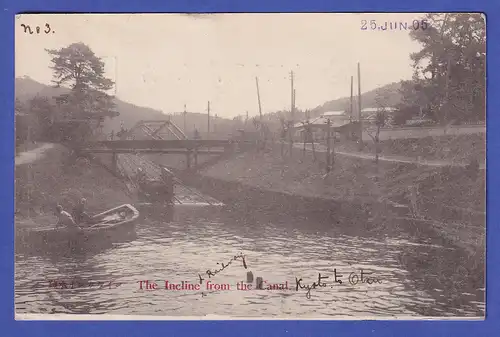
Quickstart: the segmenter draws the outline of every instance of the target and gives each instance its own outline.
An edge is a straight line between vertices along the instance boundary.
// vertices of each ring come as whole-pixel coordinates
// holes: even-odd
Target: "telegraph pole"
[[[296,89],[294,89],[293,92],[293,103],[294,109],[295,111],[296,101]]]
[[[208,105],[207,110],[208,114],[207,117],[208,115],[207,124],[207,135],[211,134],[210,133],[210,101],[208,101]]]
[[[295,109],[294,102],[295,104],[294,95],[294,74],[292,70],[291,72],[291,121],[294,122],[294,115]]]
[[[258,100],[259,114],[260,121],[262,124],[262,114],[261,103],[259,87],[258,78],[257,76],[255,79],[256,80],[257,96]],[[247,120],[248,118],[248,111],[247,113]]]
[[[186,108],[186,104],[184,104],[183,120],[183,126],[185,135],[186,134],[188,134],[186,127],[186,117],[187,113]]]
[[[352,123],[353,111],[353,76],[351,76],[351,80],[350,95],[350,120]]]
[[[446,77],[445,80],[446,80],[445,85],[445,104],[443,104],[444,112],[443,114],[442,112],[443,120],[444,131],[446,134],[446,127],[448,116],[448,109],[450,98],[450,89],[449,91],[450,83],[451,61],[450,56],[448,56],[447,63]]]
[[[450,57],[448,54],[447,61],[447,65],[445,81],[445,83],[444,104],[442,103],[443,101],[443,95],[441,95],[440,103],[441,103],[440,109],[441,121],[442,125],[445,126],[447,121],[447,114],[449,95],[449,86],[450,78],[451,62]],[[443,40],[446,25],[447,23],[448,18],[448,14],[445,14],[443,22],[441,29],[441,42],[444,42],[444,38]],[[446,133],[446,128],[444,128],[444,132]]]
[[[361,147],[363,143],[363,136],[362,109],[361,89],[361,79],[360,68],[360,64],[358,61],[358,69],[357,67],[358,75],[358,100],[359,120],[360,131],[359,135],[360,145]]]
[[[295,91],[294,86],[294,74],[292,70],[291,72],[291,119],[288,124],[289,124],[288,130],[289,136],[289,149],[290,157],[292,157],[293,143],[293,139],[294,119],[295,108],[294,104],[295,102],[294,95]]]

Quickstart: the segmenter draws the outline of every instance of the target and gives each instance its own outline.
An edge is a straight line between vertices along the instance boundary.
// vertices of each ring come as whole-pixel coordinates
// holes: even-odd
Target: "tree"
[[[259,142],[260,144],[259,149],[264,151],[267,147],[268,138],[269,140],[271,137],[271,131],[268,125],[263,121],[256,117],[252,117],[252,123],[255,129],[255,130],[259,132]]]
[[[379,136],[381,128],[386,125],[387,117],[387,107],[388,95],[385,93],[379,93],[375,99],[377,106],[377,111],[374,120],[375,130],[368,128],[366,128],[367,133],[372,139],[374,143],[375,147],[375,162],[377,165],[379,160],[380,146],[379,147],[380,140]]]
[[[28,102],[30,109],[30,114],[32,114],[36,122],[36,130],[34,135],[38,140],[45,139],[50,136],[49,133],[50,128],[53,123],[54,119],[54,108],[47,97],[37,95]]]
[[[414,82],[422,86],[421,95],[425,96],[430,110],[429,115],[443,124],[466,121],[485,121],[485,55],[486,49],[485,22],[482,14],[428,14],[424,17],[428,23],[428,28],[424,30],[415,30],[410,33],[411,38],[422,45],[422,49],[418,52],[411,55],[414,65]]]
[[[281,153],[282,159],[285,155],[285,147],[284,149],[286,139],[288,134],[289,130],[288,131],[289,126],[286,121],[285,117],[281,114],[277,116],[279,116],[280,126],[281,126],[280,131],[280,138],[279,136],[281,147]]]
[[[45,49],[52,57],[50,68],[53,70],[53,83],[57,86],[65,85],[70,87],[70,93],[61,95],[55,98],[58,106],[66,112],[66,118],[87,121],[89,125],[93,128],[99,127],[106,117],[112,118],[120,115],[115,110],[114,97],[106,93],[114,87],[113,81],[105,77],[104,62],[98,57],[94,53],[88,46],[82,43],[74,43],[58,50],[50,49]]]
[[[27,138],[28,140],[29,122],[28,117],[25,110],[25,106],[22,101],[17,98],[15,100],[15,137],[16,149],[20,145],[26,142]]]
[[[305,158],[306,150],[306,143],[311,143],[313,155],[313,160],[316,161],[316,157],[314,139],[314,134],[312,125],[309,120],[304,121],[300,123],[302,123],[303,137],[303,158]]]
[[[425,117],[433,120],[437,122],[439,116],[435,113],[437,109],[433,109],[439,104],[439,97],[437,89],[429,80],[422,80],[416,79],[412,81],[401,81],[399,92],[401,96],[401,102],[395,106],[396,110],[392,117],[394,117],[392,121],[395,125],[403,125],[408,120],[415,116]]]
[[[25,108],[23,103],[20,99],[16,97],[15,100],[15,114],[18,115],[22,114],[23,113]]]
[[[245,127],[245,123],[243,117],[240,115],[233,117],[233,124],[232,122],[233,128],[233,132],[237,132],[237,131],[242,129]]]

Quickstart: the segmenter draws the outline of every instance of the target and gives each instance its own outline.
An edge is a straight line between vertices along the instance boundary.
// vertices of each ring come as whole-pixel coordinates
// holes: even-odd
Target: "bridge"
[[[151,139],[158,140],[165,139],[162,136],[162,132],[167,131],[169,135],[173,136],[177,139],[187,139],[187,137],[183,131],[173,123],[169,118],[165,120],[142,120],[135,124],[131,129],[124,133],[122,137],[124,139],[129,139],[133,138],[137,131],[142,131],[147,137]]]
[[[84,147],[80,149],[81,152],[94,153],[163,153],[167,154],[172,153],[177,154],[181,153],[184,154],[188,152],[197,150],[199,154],[205,151],[208,153],[215,153],[228,151],[235,145],[243,143],[252,143],[249,141],[220,140],[206,139],[208,140],[194,139],[182,139],[180,140],[115,140],[99,141],[86,143]]]
[[[167,154],[185,155],[187,169],[198,168],[198,155],[221,156],[233,153],[239,149],[251,147],[256,144],[256,140],[234,139],[188,139],[184,133],[172,122],[168,120],[161,120],[157,121],[140,121],[132,128],[122,134],[119,140],[105,140],[88,142],[84,144],[76,150],[82,155],[99,154],[111,154],[111,169],[118,173],[118,155],[131,154],[129,155],[152,154],[169,155]],[[147,139],[135,139],[141,136],[137,131],[142,131],[142,135]],[[170,133],[166,136],[161,133],[165,130]],[[175,139],[165,139],[167,136]]]

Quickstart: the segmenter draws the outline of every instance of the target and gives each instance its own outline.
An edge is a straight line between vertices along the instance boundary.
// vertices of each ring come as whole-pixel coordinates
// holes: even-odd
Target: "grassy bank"
[[[431,227],[471,251],[484,245],[485,223],[485,175],[470,176],[465,169],[457,167],[438,168],[386,162],[379,162],[378,166],[374,162],[343,156],[337,156],[331,174],[325,176],[325,153],[316,153],[316,160],[311,151],[304,152],[300,149],[294,148],[292,157],[282,158],[278,147],[266,153],[245,153],[231,159],[227,159],[201,171],[201,175],[227,181],[235,181],[247,186],[305,197],[327,198],[344,202],[351,201],[355,204],[366,205],[370,210],[370,216],[374,218],[387,216],[387,204],[405,206],[408,217],[420,219],[422,226]]]
[[[57,144],[55,147],[47,151],[44,156],[33,162],[16,166],[15,175],[15,191],[16,226],[44,226],[55,223],[54,209],[57,204],[61,204],[65,209],[70,210],[81,197],[87,198],[90,212],[99,212],[121,204],[131,202],[125,185],[117,178],[98,165],[83,161],[74,164],[69,161],[69,150]]]
[[[479,162],[484,162],[486,158],[486,133],[479,133],[475,134],[453,135],[435,137],[397,139],[380,141],[379,146],[382,155],[392,155],[403,156],[411,158],[419,158],[427,160],[445,160],[457,163],[468,163],[474,156]],[[359,151],[357,144],[349,143],[338,145],[338,150],[349,151]],[[363,152],[375,154],[375,145],[371,140],[366,140]]]
[[[325,153],[316,153],[315,159],[312,152],[294,148],[292,157],[281,158],[280,149],[276,147],[271,151],[264,153],[243,153],[234,158],[224,160],[202,171],[202,174],[216,178],[233,181],[238,181],[252,186],[299,195],[347,200],[372,202],[387,199],[402,203],[410,203],[410,192],[416,186],[421,197],[438,197],[448,205],[456,207],[464,207],[480,211],[484,210],[485,204],[484,188],[485,184],[484,176],[470,177],[463,168],[436,168],[403,163],[394,163],[382,161],[376,164],[372,161],[343,156],[335,156],[332,172],[328,175],[325,174]]]

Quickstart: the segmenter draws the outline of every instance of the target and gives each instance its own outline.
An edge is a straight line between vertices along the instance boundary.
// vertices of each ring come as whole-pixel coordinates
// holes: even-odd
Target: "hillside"
[[[60,95],[68,91],[68,89],[61,87],[57,88],[40,83],[30,78],[25,76],[26,77],[15,78],[15,97],[23,101],[28,100],[37,95],[41,96],[45,96],[49,98],[53,96]]]
[[[391,83],[370,91],[366,92],[362,94],[362,108],[371,108],[377,107],[377,101],[376,103],[377,96],[386,96],[386,101],[388,106],[393,106],[400,102],[401,98],[401,94],[398,92],[401,86],[400,83]],[[317,116],[327,111],[332,111],[348,109],[350,104],[350,97],[344,97],[332,101],[328,101],[312,110],[312,115]],[[354,111],[357,111],[358,98],[356,93],[353,99]]]
[[[376,89],[363,93],[362,94],[362,108],[374,108],[378,107],[377,100],[377,96],[384,97],[385,104],[389,107],[393,107],[401,101],[401,95],[399,91],[402,85],[398,82],[385,85]],[[348,110],[350,105],[350,97],[344,97],[329,101],[328,101],[310,110],[310,117],[317,117],[326,112],[331,111]],[[283,116],[287,119],[290,118],[290,111],[279,111],[266,114],[265,115],[270,122],[279,124],[279,116]],[[305,111],[300,110],[295,112],[295,119],[303,119],[307,118]],[[353,102],[353,110],[356,112],[358,108],[358,100],[357,93],[354,93]]]
[[[116,99],[115,102],[117,110],[120,112],[120,116],[112,120],[107,120],[105,124],[105,131],[111,131],[112,129],[119,130],[120,128],[120,124],[122,120],[126,128],[134,125],[139,119],[160,119],[165,117],[160,111],[149,108],[141,107]],[[62,87],[58,88],[40,83],[28,77],[23,77],[15,79],[15,96],[23,102],[28,100],[37,95],[46,97],[50,99],[54,96],[57,96],[67,92],[70,89]]]
[[[106,119],[104,126],[104,130],[107,134],[112,130],[119,131],[122,123],[127,129],[133,126],[140,120],[160,120],[168,118],[165,114],[158,110],[139,106],[117,99],[115,101],[117,111],[119,111],[120,116],[113,119]],[[63,87],[57,88],[40,83],[28,77],[23,77],[15,79],[15,90],[16,98],[24,102],[37,95],[49,98],[60,95],[70,90]],[[362,102],[363,108],[372,107],[376,107],[376,98],[379,93],[385,93],[387,99],[388,105],[393,105],[399,102],[400,96],[398,90],[400,87],[400,83],[393,83],[362,94]],[[245,127],[243,123],[239,123],[227,118],[216,117],[212,114],[210,122],[211,136],[226,136],[235,132],[236,129]],[[208,119],[206,113],[188,112],[186,115],[186,134],[191,137],[196,127],[203,137],[207,130]],[[322,112],[345,109],[349,107],[350,97],[344,97],[335,100],[329,101],[311,110],[311,117],[319,116]],[[182,112],[177,112],[170,115],[171,120],[182,129],[184,128],[184,117]],[[278,119],[272,117],[277,113],[266,114],[269,122],[273,124],[279,125]],[[247,124],[246,128],[252,130],[251,122]],[[354,97],[354,106],[357,107],[357,97]],[[304,118],[301,114],[295,117]]]
[[[112,130],[116,132],[120,130],[122,122],[126,129],[133,127],[139,120],[165,120],[170,117],[175,124],[182,129],[184,128],[184,117],[182,112],[179,112],[167,115],[158,110],[150,108],[138,106],[115,98],[116,109],[121,115],[115,118],[106,120],[104,126],[104,131],[108,133]],[[37,95],[46,97],[50,99],[55,96],[68,92],[69,89],[63,87],[57,88],[40,83],[28,77],[23,77],[15,79],[15,95],[21,102],[25,102]],[[216,117],[212,114],[210,121],[211,136],[226,136],[242,126],[235,123],[232,119]],[[203,137],[207,130],[208,124],[207,113],[188,112],[186,115],[186,134],[191,137],[196,127]]]

